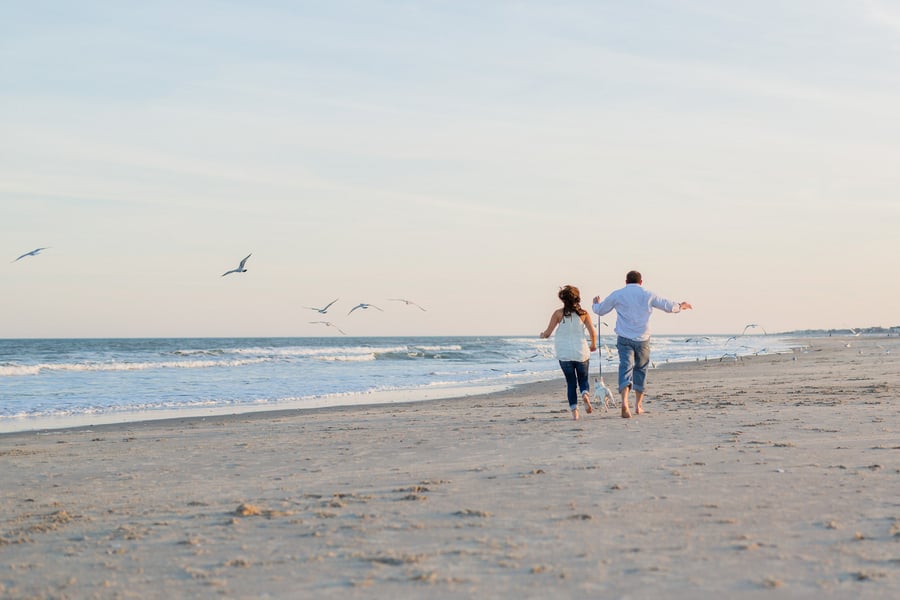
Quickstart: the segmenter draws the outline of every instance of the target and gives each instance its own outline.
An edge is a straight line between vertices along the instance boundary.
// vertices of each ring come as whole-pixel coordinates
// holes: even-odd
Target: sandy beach
[[[0,598],[385,598],[389,597],[662,598],[899,598],[900,590],[900,337],[801,339],[807,347],[791,353],[663,366],[651,371],[645,414],[628,420],[600,409],[574,423],[566,407],[563,378],[492,395],[417,403],[172,420],[0,435]]]

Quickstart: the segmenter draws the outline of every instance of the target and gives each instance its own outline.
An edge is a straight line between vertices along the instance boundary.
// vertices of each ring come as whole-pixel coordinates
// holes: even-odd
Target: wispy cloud
[[[864,4],[866,17],[878,25],[891,29],[896,32],[900,32],[900,9],[898,9],[896,4],[889,6],[883,2],[876,0],[866,0]]]

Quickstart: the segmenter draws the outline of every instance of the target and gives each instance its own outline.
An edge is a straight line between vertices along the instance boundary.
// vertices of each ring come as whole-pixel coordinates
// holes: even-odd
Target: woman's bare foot
[[[580,418],[579,412],[577,408],[576,406],[576,408],[572,410],[573,417],[575,421],[579,420]]]
[[[623,403],[622,405],[621,416],[623,418],[630,418],[633,416],[632,415],[629,408],[627,404]]]
[[[590,414],[594,411],[590,402],[590,392],[584,392],[582,396],[583,403],[585,404],[586,413]]]
[[[641,403],[637,403],[636,405],[636,409],[635,411],[637,415],[643,414],[644,412],[644,410]]]

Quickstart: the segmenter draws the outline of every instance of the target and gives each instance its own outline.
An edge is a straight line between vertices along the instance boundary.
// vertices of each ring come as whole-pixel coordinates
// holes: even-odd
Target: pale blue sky
[[[8,258],[0,276],[0,337],[335,335],[309,307],[341,297],[327,317],[353,335],[536,334],[545,327],[561,284],[577,284],[586,300],[621,286],[628,269],[642,270],[648,289],[695,305],[694,312],[653,317],[656,333],[736,333],[751,321],[772,330],[900,324],[898,262],[900,243],[900,3],[873,0],[548,2],[533,1],[125,2],[7,2],[0,5],[0,248]],[[220,277],[251,251],[247,273]],[[403,296],[426,306],[428,313],[386,300]],[[8,262],[39,245],[52,247],[39,256]],[[386,310],[346,312],[361,301]]]

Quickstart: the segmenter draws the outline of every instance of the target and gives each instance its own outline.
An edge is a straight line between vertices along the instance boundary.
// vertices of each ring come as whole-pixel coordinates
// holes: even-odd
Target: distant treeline
[[[883,335],[900,334],[900,325],[888,327],[866,327],[854,328],[832,329],[816,329],[798,330],[783,332],[786,335],[846,335],[869,334],[878,334]]]

